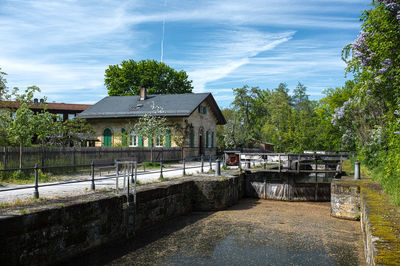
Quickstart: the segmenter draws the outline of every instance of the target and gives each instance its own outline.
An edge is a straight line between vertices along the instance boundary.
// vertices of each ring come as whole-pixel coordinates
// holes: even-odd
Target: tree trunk
[[[22,152],[23,144],[21,140],[20,144],[19,155],[19,168],[22,168]]]

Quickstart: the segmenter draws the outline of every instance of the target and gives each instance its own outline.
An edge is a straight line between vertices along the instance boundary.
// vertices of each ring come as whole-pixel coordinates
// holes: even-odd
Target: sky
[[[34,84],[42,90],[36,97],[46,96],[49,102],[82,103],[94,103],[108,95],[104,83],[104,74],[109,65],[115,65],[129,59],[137,61],[148,59],[162,61],[176,70],[185,70],[193,82],[194,92],[212,92],[220,107],[228,107],[234,98],[232,89],[246,85],[257,86],[262,89],[273,89],[284,81],[292,91],[300,81],[306,87],[311,99],[323,98],[323,89],[341,86],[345,83],[345,65],[340,56],[342,48],[355,40],[360,30],[360,17],[362,10],[370,8],[371,0],[303,0],[232,0],[228,1],[210,0],[195,1],[155,0],[83,0],[46,1],[42,0],[0,0],[0,69],[7,73],[8,86],[24,89]]]

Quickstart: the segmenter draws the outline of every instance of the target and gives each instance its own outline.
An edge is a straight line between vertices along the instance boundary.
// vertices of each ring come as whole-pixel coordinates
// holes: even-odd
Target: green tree
[[[93,128],[90,124],[88,124],[86,120],[81,118],[75,118],[73,119],[69,119],[63,122],[60,129],[62,137],[63,144],[66,145],[70,143],[71,139],[79,139],[82,137],[88,136],[92,136],[95,134],[95,130]]]
[[[108,69],[105,70],[105,86],[107,87],[109,96],[130,95],[138,95],[140,91],[140,87],[143,86],[147,88],[149,94],[174,94],[191,93],[193,88],[191,80],[188,80],[188,76],[185,71],[177,71],[163,63],[152,60],[144,60],[137,62],[131,59],[127,61],[124,60],[120,65],[110,65]]]

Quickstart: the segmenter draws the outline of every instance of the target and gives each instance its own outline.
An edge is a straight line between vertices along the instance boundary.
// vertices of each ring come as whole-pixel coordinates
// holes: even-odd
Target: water
[[[70,264],[119,265],[220,265],[357,265],[363,264],[363,258],[359,222],[339,220],[329,216],[329,203],[296,203],[273,201],[251,200],[245,200],[228,210],[214,213],[198,213],[172,220],[160,227],[138,234],[134,240],[103,248],[83,257],[70,262]]]

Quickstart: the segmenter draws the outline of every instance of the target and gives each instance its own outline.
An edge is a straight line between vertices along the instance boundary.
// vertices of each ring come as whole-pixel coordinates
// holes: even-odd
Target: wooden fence
[[[62,147],[58,148],[54,147],[24,147],[22,155],[22,167],[32,167],[36,164],[41,167],[52,166],[90,164],[92,160],[108,160],[112,161],[119,158],[136,157],[138,161],[151,161],[151,148],[123,147]],[[19,168],[19,147],[0,147],[0,164],[2,169]],[[181,148],[154,148],[153,150],[153,160],[157,161],[163,158],[163,160],[181,160]]]

